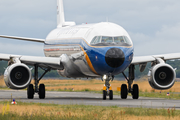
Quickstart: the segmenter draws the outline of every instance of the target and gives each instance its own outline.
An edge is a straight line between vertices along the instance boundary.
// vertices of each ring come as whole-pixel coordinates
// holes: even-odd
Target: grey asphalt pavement
[[[38,94],[35,94],[34,99],[27,99],[27,92],[22,90],[0,90],[0,101],[9,100],[11,99],[11,93],[13,99],[16,99],[16,101],[28,102],[43,103],[65,104],[81,104],[86,105],[105,106],[110,106],[129,107],[136,107],[155,108],[171,108],[175,107],[176,109],[180,109],[180,100],[172,100],[156,98],[151,98],[141,97],[137,100],[132,99],[131,95],[130,97],[129,95],[127,99],[122,99],[121,100],[120,95],[114,95],[114,99],[113,100],[109,100],[109,97],[107,97],[107,100],[102,100],[102,94],[93,93],[87,92],[62,92],[50,91],[46,91],[46,98],[44,99],[39,99],[39,98]]]

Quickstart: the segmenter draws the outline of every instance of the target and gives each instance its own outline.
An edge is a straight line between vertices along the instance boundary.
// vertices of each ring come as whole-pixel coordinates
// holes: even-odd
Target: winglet
[[[76,25],[75,22],[65,22],[64,12],[63,1],[64,0],[57,0],[57,26],[58,28],[61,27],[71,26]]]

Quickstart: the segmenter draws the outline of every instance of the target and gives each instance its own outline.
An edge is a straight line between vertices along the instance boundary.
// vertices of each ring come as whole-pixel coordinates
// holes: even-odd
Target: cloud
[[[179,41],[180,37],[180,33],[179,35],[180,31],[180,22],[175,25],[173,26],[164,25],[161,30],[156,32],[157,39],[158,38],[165,38],[169,40],[173,41],[177,40],[175,41]]]
[[[105,22],[108,17],[109,22],[113,22],[124,27],[131,36],[134,43],[136,55],[159,54],[173,52],[179,52],[178,46],[180,43],[179,39],[180,21],[179,10],[180,12],[180,1],[176,0],[135,0],[137,1],[131,0],[93,0],[89,1],[75,0],[64,0],[65,16],[67,21],[74,21],[78,24],[84,23],[88,23]],[[37,38],[45,38],[50,31],[56,27],[56,0],[30,0],[32,1],[24,0],[15,0],[11,1],[5,0],[0,0],[0,34],[4,34],[17,36]],[[12,44],[19,44],[18,48],[19,47],[21,48],[22,53],[27,54],[33,55],[33,52],[24,50],[20,45],[26,46],[30,45],[31,47],[36,44],[20,42],[22,41],[8,40],[0,39],[0,44],[6,44],[13,48],[6,50],[10,53],[16,51]],[[39,47],[35,47],[36,51],[38,51]],[[37,46],[42,47],[38,44]],[[44,54],[40,52],[39,54]]]
[[[155,33],[155,36],[148,36],[144,34],[135,33],[137,34],[131,33],[131,34],[134,39],[135,47],[135,54],[139,55],[156,54],[171,53],[176,52],[180,52],[179,45],[180,33],[179,35],[180,29],[180,23],[175,24],[177,25],[171,26],[163,26],[160,30]]]
[[[22,44],[21,42],[19,45],[19,42],[17,42],[13,44],[10,43],[6,43],[0,44],[0,53],[8,54],[23,55],[39,56],[44,56],[43,49],[43,45],[41,44],[32,44],[34,43],[28,44],[30,42],[25,42]]]

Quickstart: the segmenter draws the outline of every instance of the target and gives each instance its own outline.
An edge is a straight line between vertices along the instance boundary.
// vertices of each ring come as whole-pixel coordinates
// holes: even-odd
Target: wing
[[[56,69],[57,71],[57,69],[62,70],[64,68],[62,64],[61,63],[61,58],[59,57],[60,58],[48,57],[44,57],[28,56],[13,55],[5,54],[0,54],[0,60],[10,61],[12,58],[17,58],[22,63],[33,66],[36,64],[38,64],[38,66],[46,68]]]
[[[44,39],[30,38],[20,37],[12,36],[0,35],[0,37],[5,38],[7,38],[19,40],[28,41],[37,42],[44,43],[46,41]]]
[[[12,58],[16,58],[22,63],[24,63],[28,65],[35,66],[33,65],[38,64],[38,66],[46,68],[57,69],[62,70],[64,68],[62,64],[61,63],[61,58],[48,57],[44,57],[28,56],[15,55],[5,54],[0,54],[0,60],[10,61]],[[0,35],[0,37],[5,38],[15,39],[19,40],[28,41],[36,42],[45,43],[45,40],[44,39],[30,38],[20,37],[12,36]]]
[[[169,60],[180,59],[180,53],[173,53],[171,54],[165,54],[159,55],[145,56],[136,56],[138,57],[135,56],[132,61],[131,64],[138,65],[136,64],[141,64],[149,62],[153,62],[157,60],[157,58],[160,58],[164,60]]]

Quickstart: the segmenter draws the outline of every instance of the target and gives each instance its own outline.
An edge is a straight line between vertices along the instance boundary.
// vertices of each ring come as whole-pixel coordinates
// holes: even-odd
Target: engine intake
[[[25,88],[30,84],[32,76],[31,73],[31,71],[27,65],[20,63],[15,63],[17,64],[13,64],[9,66],[8,66],[4,73],[4,80],[7,86],[8,87],[12,89],[23,89]]]
[[[148,75],[149,79],[148,77],[149,84],[150,84],[152,88],[160,90],[168,89],[172,87],[174,85],[176,76],[175,70],[168,64],[162,63],[164,64],[158,64],[152,67],[149,72]]]

